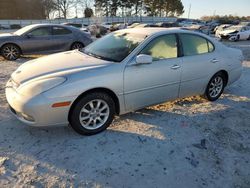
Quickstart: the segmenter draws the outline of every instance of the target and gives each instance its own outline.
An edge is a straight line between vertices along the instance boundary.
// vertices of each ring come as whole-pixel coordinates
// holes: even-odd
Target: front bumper
[[[225,35],[221,34],[220,37],[221,39],[228,40],[232,40],[236,38],[237,37],[237,33],[232,33],[234,34],[227,34]]]
[[[58,102],[65,101],[72,101],[73,103],[74,98],[47,98],[44,94],[40,94],[34,97],[30,97],[19,94],[13,87],[11,87],[9,81],[7,84],[6,89],[5,89],[7,101],[10,107],[11,112],[16,116],[16,118],[23,122],[23,123],[34,126],[45,126],[60,125],[64,125],[68,124],[68,115],[70,108],[71,105],[65,107],[53,108],[52,107],[53,104]]]

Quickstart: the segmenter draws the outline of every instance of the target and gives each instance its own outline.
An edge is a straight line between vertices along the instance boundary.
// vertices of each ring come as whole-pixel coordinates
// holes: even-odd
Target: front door
[[[52,50],[52,34],[51,27],[44,26],[44,27],[37,28],[35,29],[23,36],[23,39],[21,44],[21,48],[24,54],[37,53],[41,53],[48,52]]]
[[[154,61],[150,64],[142,64],[140,65],[133,62],[127,65],[124,74],[124,91],[126,111],[130,111],[135,110],[147,106],[159,103],[176,98],[178,95],[181,73],[181,59],[177,58],[178,56],[178,49],[176,40],[176,36],[173,34],[168,34],[156,38],[151,41],[139,54],[144,54],[151,55]]]

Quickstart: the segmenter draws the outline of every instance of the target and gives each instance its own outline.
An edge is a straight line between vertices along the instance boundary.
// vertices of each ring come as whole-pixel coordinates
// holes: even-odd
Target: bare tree
[[[49,19],[51,15],[56,9],[56,5],[54,0],[41,0],[42,2],[42,3],[47,20],[48,19]]]
[[[83,14],[81,15],[85,15],[85,9],[89,8],[93,8],[92,7],[94,3],[94,0],[75,0],[75,7],[74,7],[76,12],[78,12],[78,10]]]
[[[73,8],[77,4],[78,0],[54,0],[55,5],[59,15],[60,18],[62,12],[63,18],[65,18],[66,19],[69,13],[69,10]]]

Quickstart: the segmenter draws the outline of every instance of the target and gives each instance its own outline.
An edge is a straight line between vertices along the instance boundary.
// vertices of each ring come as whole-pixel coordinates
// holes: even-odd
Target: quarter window
[[[194,35],[188,34],[180,34],[180,38],[182,42],[182,44],[184,56],[189,56],[202,54],[206,53],[211,52],[215,49],[214,48],[213,44],[206,39],[202,37]]]
[[[158,37],[150,42],[141,52],[140,54],[144,54],[151,55],[154,61],[161,60],[161,59],[176,58],[177,56],[177,45],[176,38],[174,34],[168,34],[170,35],[166,35]]]
[[[65,35],[73,33],[69,30],[65,28],[59,27],[53,27],[53,35]]]
[[[35,29],[29,33],[32,35],[35,36],[46,36],[51,35],[51,28],[49,27],[44,27]]]
[[[207,41],[209,50],[209,52],[213,52],[214,50],[214,46],[211,42]]]

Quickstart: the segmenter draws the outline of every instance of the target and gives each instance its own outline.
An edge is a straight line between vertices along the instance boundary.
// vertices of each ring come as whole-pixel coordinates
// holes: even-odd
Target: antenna
[[[190,18],[191,8],[191,3],[189,6],[188,16],[188,20]]]

